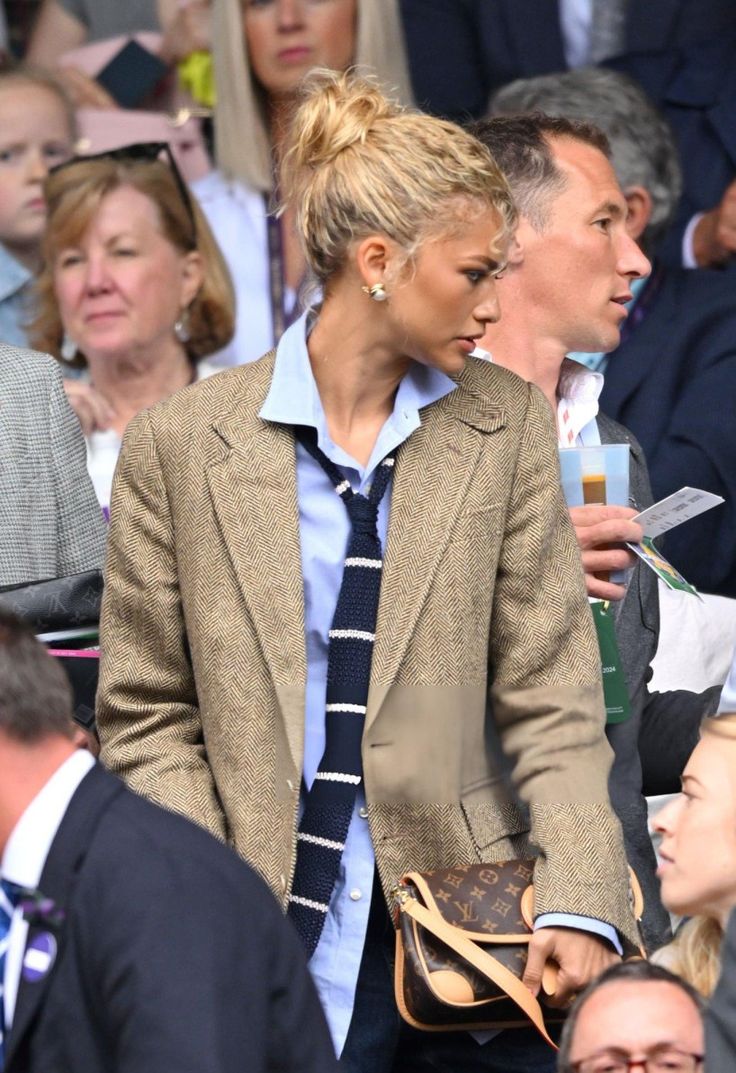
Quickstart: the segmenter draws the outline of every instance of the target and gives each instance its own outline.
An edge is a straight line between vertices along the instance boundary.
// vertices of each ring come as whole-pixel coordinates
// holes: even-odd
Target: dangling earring
[[[63,338],[60,349],[60,356],[63,361],[70,364],[76,357],[78,348],[73,339],[65,332]]]
[[[180,343],[185,344],[190,341],[191,337],[189,326],[189,311],[185,308],[181,313],[179,317],[174,324],[173,329],[175,336]]]
[[[371,299],[377,302],[382,302],[387,300],[388,296],[385,290],[383,283],[379,282],[369,287],[366,284],[361,287],[362,291],[369,295]]]

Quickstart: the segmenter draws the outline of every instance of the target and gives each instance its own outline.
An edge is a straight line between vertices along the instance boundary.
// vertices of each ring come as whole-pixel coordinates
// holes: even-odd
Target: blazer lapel
[[[490,433],[505,426],[505,417],[500,409],[479,396],[471,395],[461,387],[424,411],[421,425],[400,448],[396,459],[372,668],[366,727],[374,721],[400,666],[440,561],[447,545],[484,446],[484,437],[477,432]]]
[[[40,890],[46,899],[51,899],[56,907],[68,916],[75,881],[102,812],[118,793],[125,792],[123,783],[96,765],[84,778],[73,796],[53,842],[40,881]],[[50,935],[52,948],[56,947],[56,953],[47,973],[35,977],[24,970],[21,975],[12,1027],[6,1044],[5,1067],[11,1070],[14,1057],[25,1035],[29,1031],[47,993],[66,942],[65,923],[55,929],[40,923],[29,923],[26,951],[35,943]]]
[[[679,288],[675,274],[667,273],[662,283],[661,288],[641,324],[634,329],[627,341],[612,352],[606,369],[604,387],[601,396],[601,404],[604,410],[618,414],[622,412],[622,408],[644,380],[651,375],[656,375],[656,367],[666,359],[666,341],[667,331],[662,327],[676,323],[679,295]]]
[[[207,476],[215,512],[241,592],[256,632],[277,693],[296,770],[301,770],[303,747],[303,685],[306,680],[306,658],[304,624],[304,602],[299,529],[294,438],[290,430],[257,417],[262,400],[255,391],[243,396],[228,416],[212,425],[224,448],[208,465]]]

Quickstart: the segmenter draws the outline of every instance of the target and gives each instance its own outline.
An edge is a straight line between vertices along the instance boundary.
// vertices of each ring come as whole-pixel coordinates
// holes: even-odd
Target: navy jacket
[[[724,496],[726,503],[672,530],[663,540],[663,551],[685,576],[702,591],[736,597],[736,291],[731,273],[667,269],[645,319],[609,358],[600,402],[604,412],[633,431],[646,455],[655,501],[686,485],[702,488]]]
[[[460,120],[484,115],[490,95],[500,86],[516,78],[545,74],[567,69],[556,0],[400,0],[412,80],[418,105],[434,113]],[[646,0],[627,5],[626,50],[644,51],[669,49],[723,34],[736,18],[734,0]]]
[[[74,794],[51,848],[39,888],[67,914],[57,934],[58,954],[49,974],[36,982],[21,980],[13,1023],[7,1042],[5,1073],[245,1073],[329,1073],[337,1068],[329,1035],[299,941],[266,886],[245,863],[201,829],[133,794],[117,779],[98,766],[91,770]],[[29,944],[41,929],[29,927]]]
[[[726,188],[736,177],[736,10],[730,15],[730,29],[708,41],[690,43],[687,47],[629,55],[609,61],[606,65],[628,74],[638,81],[653,101],[659,106],[671,125],[677,142],[683,174],[683,193],[676,220],[659,252],[672,265],[681,265],[682,233],[695,212],[709,210],[718,204]]]

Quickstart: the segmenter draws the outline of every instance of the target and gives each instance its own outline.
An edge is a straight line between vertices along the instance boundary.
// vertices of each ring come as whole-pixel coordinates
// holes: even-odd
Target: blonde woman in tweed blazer
[[[0,345],[0,586],[66,576],[102,567],[107,530],[87,472],[84,438],[77,419],[67,402],[57,362],[48,355]]]
[[[501,859],[536,852],[536,912],[573,914],[611,924],[624,944],[634,942],[620,829],[609,808],[606,785],[611,753],[605,739],[599,659],[576,543],[560,492],[555,437],[548,406],[540,393],[509,372],[468,356],[485,324],[499,315],[494,282],[516,219],[507,186],[486,150],[457,127],[400,110],[355,76],[321,76],[297,114],[285,187],[295,200],[306,254],[326,297],[315,319],[297,322],[283,337],[277,353],[186,390],[135,420],[126,436],[113,492],[98,713],[104,760],[137,790],[189,816],[231,844],[262,873],[285,906],[293,878],[305,741],[307,653],[302,562],[303,519],[292,426],[260,413],[290,351],[305,355],[307,384],[294,380],[294,395],[314,391],[314,407],[323,409],[331,441],[365,467],[380,431],[408,416],[392,408],[407,378],[429,371],[449,377],[444,395],[423,408],[396,456],[362,752],[365,799],[373,852],[386,899],[403,871]],[[562,1000],[616,956],[605,941],[577,929],[549,927],[535,933],[526,981],[534,987],[547,954],[561,963]],[[509,763],[514,790],[505,776],[502,751]]]

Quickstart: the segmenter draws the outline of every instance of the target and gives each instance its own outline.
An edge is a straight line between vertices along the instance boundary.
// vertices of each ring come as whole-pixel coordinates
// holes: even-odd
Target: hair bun
[[[361,75],[355,68],[347,72],[316,70],[305,79],[302,89],[301,102],[293,118],[289,168],[294,171],[319,167],[334,160],[340,153],[356,144],[364,144],[369,133],[379,120],[393,116],[402,111],[402,107],[386,98],[375,79],[368,75]]]

